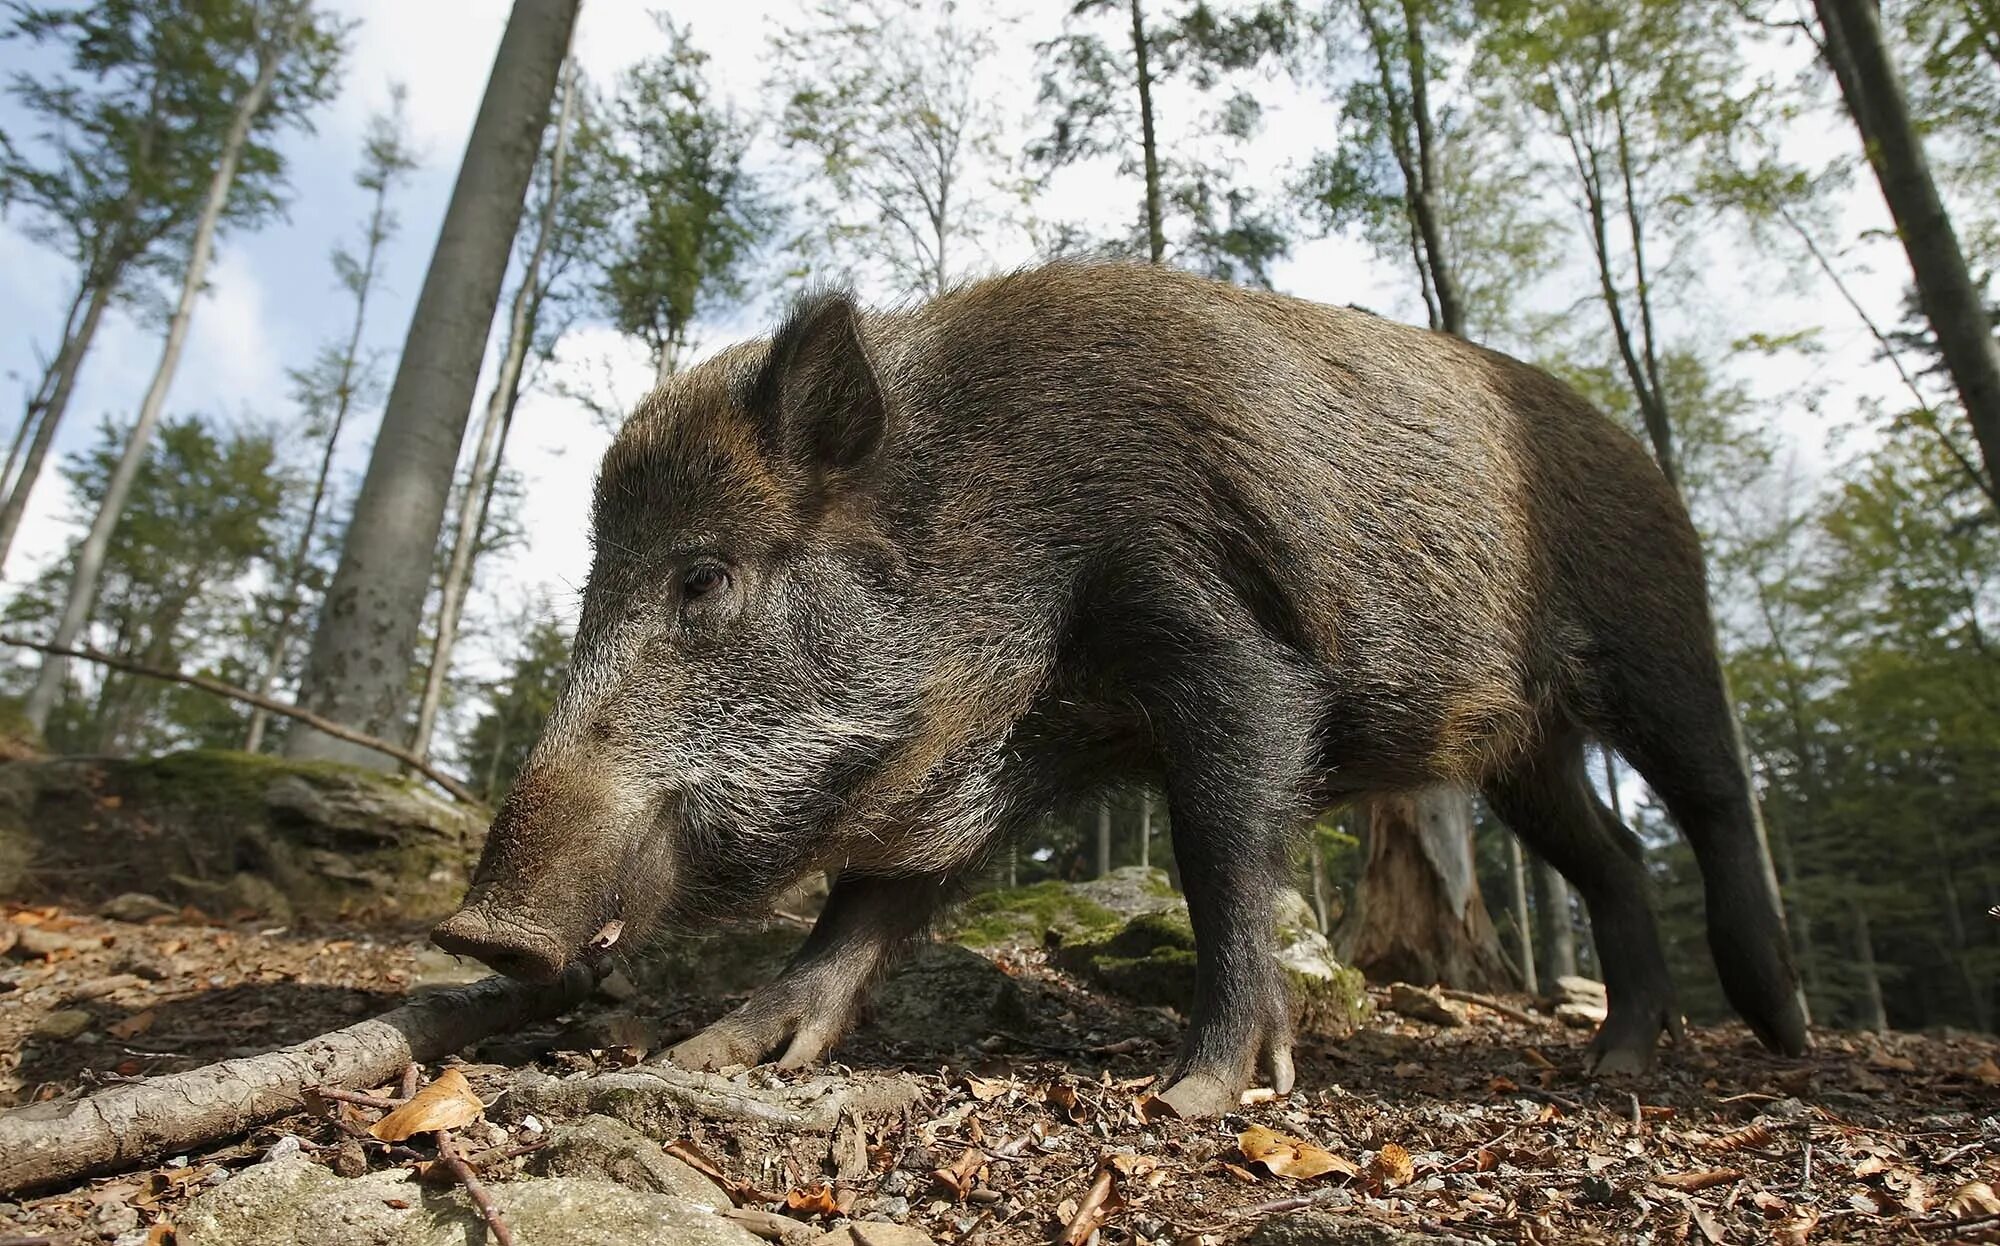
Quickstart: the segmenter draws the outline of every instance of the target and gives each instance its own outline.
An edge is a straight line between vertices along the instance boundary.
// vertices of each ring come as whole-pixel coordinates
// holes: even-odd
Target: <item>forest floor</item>
[[[1523,996],[1498,1001],[1528,1018],[1471,1005],[1461,1026],[1412,1021],[1385,1008],[1345,1041],[1310,1041],[1299,1053],[1299,1088],[1286,1098],[1257,1094],[1222,1122],[1175,1120],[1148,1096],[1173,1044],[1177,1019],[1091,993],[1028,947],[993,957],[1029,1004],[1019,1028],[953,1048],[866,1026],[840,1050],[837,1076],[905,1091],[899,1112],[820,1135],[728,1120],[690,1120],[670,1153],[709,1159],[737,1202],[789,1218],[761,1222],[765,1236],[807,1241],[852,1216],[860,1232],[845,1241],[965,1243],[1480,1242],[2000,1242],[2000,1048],[1984,1037],[1821,1033],[1806,1059],[1770,1057],[1739,1026],[1698,1027],[1647,1077],[1594,1081],[1582,1073],[1586,1033],[1560,1025]],[[22,1103],[290,1044],[392,1006],[437,969],[418,933],[230,925],[187,910],[136,924],[49,908],[0,908],[0,1015],[0,1103]],[[0,1241],[165,1243],[190,1200],[276,1152],[374,1170],[418,1162],[406,1149],[357,1145],[352,1135],[380,1113],[346,1106],[347,1126],[305,1113],[201,1153],[0,1205]],[[727,999],[682,995],[665,1002],[618,990],[559,1025],[491,1041],[461,1067],[490,1110],[467,1136],[490,1154],[483,1179],[504,1188],[549,1125],[510,1103],[527,1066],[562,1075],[632,1068],[725,1010]],[[760,1070],[735,1079],[748,1095],[774,1083]],[[921,1232],[870,1238],[870,1220]]]

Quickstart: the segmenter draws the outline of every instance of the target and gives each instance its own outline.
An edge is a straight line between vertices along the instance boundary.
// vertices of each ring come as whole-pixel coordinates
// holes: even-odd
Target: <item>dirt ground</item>
[[[1093,994],[1051,968],[1039,947],[997,956],[1030,1005],[1024,1025],[968,1045],[939,1046],[867,1026],[840,1051],[841,1071],[914,1083],[917,1107],[865,1131],[865,1163],[841,1162],[839,1141],[703,1121],[677,1141],[715,1164],[739,1201],[821,1230],[853,1215],[904,1222],[941,1243],[1212,1243],[1325,1240],[1275,1235],[1285,1215],[1310,1206],[1438,1242],[2000,1242],[2000,1048],[1984,1037],[1821,1033],[1809,1057],[1786,1061],[1761,1052],[1740,1027],[1698,1028],[1648,1077],[1595,1082],[1581,1073],[1586,1034],[1538,1013],[1526,997],[1495,1001],[1528,1017],[1472,1005],[1462,1026],[1413,1021],[1384,1009],[1349,1039],[1305,1046],[1293,1095],[1256,1095],[1220,1123],[1174,1120],[1149,1099],[1150,1079],[1170,1057],[1176,1018]],[[416,933],[228,925],[187,910],[136,924],[54,910],[9,907],[0,924],[0,1104],[26,1103],[125,1078],[162,1074],[297,1041],[393,1006],[435,966]],[[187,1199],[277,1147],[379,1168],[418,1161],[379,1145],[362,1153],[328,1118],[300,1115],[208,1151],[0,1206],[0,1241],[163,1243]],[[728,1007],[722,997],[600,998],[564,1024],[491,1042],[462,1067],[491,1110],[471,1138],[487,1150],[486,1181],[508,1181],[542,1123],[511,1115],[503,1092],[526,1062],[551,1071],[624,1067],[655,1054]],[[348,1134],[380,1113],[350,1106]]]

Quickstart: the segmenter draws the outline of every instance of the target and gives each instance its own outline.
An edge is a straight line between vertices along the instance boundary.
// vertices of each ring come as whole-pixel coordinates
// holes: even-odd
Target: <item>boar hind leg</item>
[[[1680,1015],[1647,893],[1646,877],[1633,837],[1596,798],[1588,780],[1581,741],[1572,738],[1551,743],[1514,771],[1488,783],[1483,791],[1490,805],[1506,824],[1580,891],[1590,915],[1607,988],[1608,1014],[1592,1045],[1589,1064],[1596,1073],[1638,1072],[1650,1068],[1662,1031],[1680,1032]]]
[[[1206,657],[1151,714],[1163,747],[1174,844],[1197,947],[1196,993],[1185,1043],[1162,1097],[1184,1117],[1214,1116],[1232,1110],[1260,1070],[1281,1094],[1293,1086],[1290,1012],[1283,975],[1273,955],[1276,896],[1287,877],[1287,841],[1299,818],[1298,793],[1310,751],[1310,725],[1301,720],[1315,693],[1295,668],[1254,650]]]
[[[751,1065],[775,1057],[780,1068],[794,1069],[817,1062],[831,1050],[854,1020],[870,986],[955,892],[946,879],[919,877],[884,878],[843,873],[836,881],[814,929],[778,977],[759,990],[737,1010],[668,1052],[668,1059],[684,1067],[713,1070],[733,1065]]]

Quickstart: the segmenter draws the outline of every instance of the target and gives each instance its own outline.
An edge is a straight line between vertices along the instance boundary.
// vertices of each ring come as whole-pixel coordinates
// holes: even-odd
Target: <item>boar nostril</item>
[[[513,921],[497,921],[481,906],[461,910],[434,927],[431,937],[434,944],[445,951],[478,959],[500,974],[529,982],[550,982],[561,976],[568,958],[557,939],[550,934]]]

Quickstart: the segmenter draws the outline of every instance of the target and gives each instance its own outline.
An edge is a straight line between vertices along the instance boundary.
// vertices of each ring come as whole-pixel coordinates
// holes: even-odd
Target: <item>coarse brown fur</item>
[[[1637,441],[1548,375],[1493,351],[1377,317],[1143,266],[1062,263],[977,283],[909,311],[865,315],[839,294],[804,299],[771,341],[730,349],[650,395],[605,457],[595,513],[596,551],[568,689],[493,835],[468,907],[440,936],[516,972],[551,974],[610,915],[637,927],[738,912],[812,867],[843,870],[821,926],[781,980],[677,1054],[693,1063],[816,1058],[836,1039],[869,979],[1008,835],[1054,807],[1118,784],[1153,782],[1165,790],[1200,949],[1200,998],[1172,1094],[1188,1110],[1217,1110],[1263,1064],[1281,1084],[1291,1079],[1281,988],[1263,949],[1290,836],[1318,810],[1358,796],[1444,783],[1481,788],[1510,824],[1578,884],[1595,918],[1613,1005],[1597,1053],[1612,1068],[1643,1064],[1676,1013],[1629,833],[1589,793],[1580,750],[1589,737],[1617,746],[1662,795],[1695,846],[1709,891],[1712,941],[1732,1000],[1771,1044],[1795,1050],[1805,1041],[1775,897],[1761,867],[1749,791],[1733,749],[1695,535],[1674,492]],[[547,810],[550,785],[591,788],[588,823]]]

